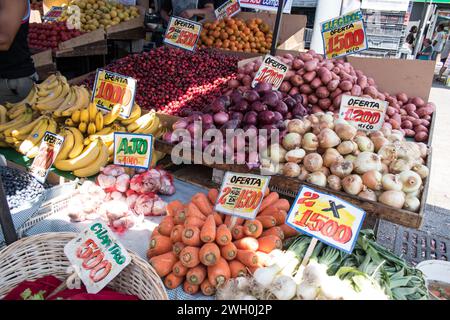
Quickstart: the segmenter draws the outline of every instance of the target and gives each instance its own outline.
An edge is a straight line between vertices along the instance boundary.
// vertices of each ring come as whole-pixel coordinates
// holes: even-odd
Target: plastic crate
[[[404,30],[403,26],[382,25],[378,24],[372,24],[368,23],[366,26],[366,32],[370,37],[370,35],[383,36],[397,37],[400,38],[403,36],[403,30]]]
[[[399,24],[403,25],[404,23],[405,17],[404,13],[385,12],[381,12],[380,11],[376,12],[367,12],[363,14],[364,20],[364,21],[368,23],[383,24]]]
[[[392,38],[387,38],[380,36],[368,36],[368,47],[371,48],[377,49],[392,50],[397,50],[399,49],[400,39]]]

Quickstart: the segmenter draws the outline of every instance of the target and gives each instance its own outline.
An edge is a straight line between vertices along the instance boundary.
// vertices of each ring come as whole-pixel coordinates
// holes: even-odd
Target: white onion
[[[414,212],[417,212],[420,208],[420,200],[416,197],[408,195],[407,194],[403,208],[406,210]]]
[[[404,171],[399,174],[399,180],[402,184],[403,185],[402,190],[403,192],[408,193],[413,192],[417,190],[421,187],[422,183],[422,179],[421,178],[416,172],[409,170],[408,171]]]
[[[306,170],[313,172],[318,171],[323,165],[323,160],[321,156],[317,153],[310,153],[305,156],[303,160],[303,164]]]
[[[355,155],[349,154],[350,155],[346,155],[344,158],[345,161],[348,161],[353,163],[357,158]]]
[[[288,133],[283,139],[282,144],[284,148],[288,151],[293,150],[300,147],[301,145],[302,138],[300,134],[293,132],[292,133]]]
[[[375,149],[374,144],[368,137],[364,136],[356,136],[354,140],[358,146],[358,149],[362,152],[374,152]]]
[[[270,158],[272,161],[273,162],[277,163],[281,163],[285,162],[285,157],[287,152],[283,147],[278,144],[272,144],[270,147]]]
[[[363,183],[361,177],[358,175],[353,174],[346,177],[342,180],[342,185],[345,192],[349,194],[356,195],[360,193],[362,191],[363,187]]]
[[[371,189],[367,189],[365,190],[364,190],[358,194],[358,197],[368,200],[373,201],[377,201],[377,197],[376,193],[372,190]]]
[[[327,178],[330,174],[330,170],[326,167],[324,166],[322,167],[317,171],[322,172]]]
[[[357,131],[358,130],[349,124],[347,124],[335,123],[335,127],[334,129],[336,133],[341,140],[352,140],[356,135]]]
[[[350,154],[354,151],[354,143],[351,141],[342,141],[337,148],[337,150],[341,155],[345,155]]]
[[[320,147],[325,149],[330,148],[332,148],[339,145],[341,141],[337,134],[332,130],[328,128],[325,128],[320,132],[318,136],[319,142]]]
[[[385,145],[389,144],[389,140],[387,139],[383,136],[377,136],[375,137],[371,137],[371,141],[373,142],[374,147],[374,151],[377,152]],[[381,132],[380,134],[382,135]]]
[[[403,206],[405,202],[405,195],[402,191],[398,191],[390,190],[391,191],[386,191],[381,194],[378,200],[382,203],[392,207],[401,209]]]
[[[323,156],[323,164],[324,166],[329,168],[332,165],[337,162],[341,162],[344,160],[342,156],[337,150],[333,148],[330,148],[326,150]]]
[[[425,179],[429,174],[429,168],[426,166],[422,164],[417,164],[413,166],[412,170],[418,174],[423,179]]]
[[[361,152],[357,157],[357,158],[354,162],[354,169],[357,173],[362,174],[363,174],[368,171],[372,170],[381,171],[382,168],[381,161],[380,157],[376,154],[371,152]]]
[[[326,187],[327,181],[327,177],[320,171],[319,171],[308,174],[306,181],[312,184],[323,187]]]
[[[390,134],[387,138],[390,143],[395,143],[403,141],[404,138],[402,134],[400,133],[394,133],[395,130],[393,130],[391,136]]]
[[[327,178],[327,183],[328,187],[329,187],[334,190],[339,191],[342,189],[341,179],[338,176],[334,175],[329,175]]]
[[[312,133],[308,132],[303,136],[302,143],[302,148],[305,150],[310,151],[316,151],[319,145],[319,141],[316,135]]]
[[[389,170],[388,165],[383,162],[382,163],[382,169],[380,171],[383,175],[389,173]]]
[[[397,159],[397,151],[394,145],[390,144],[386,145],[384,145],[377,153],[381,158],[383,160],[389,161],[389,162],[393,161]]]
[[[400,173],[404,171],[408,171],[411,169],[412,165],[411,161],[408,159],[398,159],[394,161],[389,165],[389,171],[392,173]]]
[[[389,191],[389,190],[396,191],[401,191],[403,187],[402,183],[400,181],[398,176],[393,174],[385,174],[382,178],[381,182],[382,182],[383,189]]]
[[[290,177],[298,177],[300,174],[301,170],[299,165],[295,163],[289,162],[283,166],[283,175]]]
[[[418,146],[420,150],[420,154],[422,158],[426,158],[429,152],[428,146],[425,143],[421,142],[417,144],[419,145]]]
[[[420,149],[417,143],[408,141],[403,141],[402,143],[396,144],[395,143],[397,150],[397,154],[398,158],[411,159],[420,159],[422,160],[421,156]]]
[[[363,174],[362,178],[363,182],[364,185],[373,190],[377,190],[377,191],[382,189],[382,185],[381,181],[382,179],[382,175],[379,171],[371,170]]]
[[[288,162],[300,163],[304,157],[306,153],[305,152],[303,149],[294,149],[296,150],[291,150],[287,152],[285,156],[285,160]]]
[[[299,119],[293,119],[288,122],[287,127],[288,132],[293,133],[297,133],[301,135],[305,134],[307,132],[307,128],[305,122]]]
[[[332,174],[338,176],[339,178],[343,178],[346,176],[350,175],[352,172],[354,167],[352,162],[348,161],[344,161],[340,162],[337,162],[333,164],[330,168]]]
[[[301,170],[299,175],[298,178],[298,179],[303,181],[306,180],[307,176],[311,173],[305,169],[304,166],[301,166]]]

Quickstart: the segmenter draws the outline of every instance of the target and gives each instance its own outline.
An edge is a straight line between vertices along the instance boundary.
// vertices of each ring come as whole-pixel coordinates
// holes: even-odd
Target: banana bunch
[[[7,114],[8,110],[5,106],[1,105],[0,106],[0,124],[6,123],[8,121],[8,117]]]
[[[67,126],[73,127],[77,127],[83,134],[87,133],[88,135],[92,135],[101,130],[104,129],[104,117],[102,113],[97,108],[95,104],[91,102],[87,107],[77,110],[72,113],[71,117],[66,119],[65,124]]]
[[[30,125],[23,127],[17,131],[12,132],[11,135],[16,134],[14,138],[19,138],[25,136],[28,132],[28,134],[18,147],[17,151],[31,159],[36,157],[38,153],[41,141],[44,136],[46,131],[57,133],[57,125],[56,121],[52,118],[47,116],[42,116],[32,122],[34,126]]]
[[[11,103],[7,102],[5,103],[5,107],[8,109],[10,109],[24,105],[34,105],[36,102],[38,97],[37,93],[37,89],[38,90],[36,85],[33,85],[27,97],[23,100],[19,102],[15,103]]]
[[[27,125],[32,122],[33,116],[33,112],[30,107],[25,107],[20,115],[13,114],[14,118],[10,118],[5,116],[6,121],[0,124],[0,141],[2,142],[2,146],[6,146],[6,144],[12,145],[13,147],[17,147],[22,141],[16,138],[12,139],[12,133],[16,128],[20,128]],[[22,136],[23,139],[27,136]],[[18,108],[17,106],[12,108]],[[7,114],[10,111],[8,110]]]

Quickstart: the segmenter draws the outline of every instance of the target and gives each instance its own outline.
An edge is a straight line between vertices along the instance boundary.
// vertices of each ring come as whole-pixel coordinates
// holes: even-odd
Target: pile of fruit
[[[38,182],[34,177],[27,173],[10,167],[0,166],[0,174],[2,181],[3,187],[5,191],[7,201],[10,209],[12,210],[17,208],[23,205],[27,202],[31,201],[42,195],[44,191],[43,185]]]
[[[130,55],[114,62],[106,67],[107,70],[135,78],[137,81],[136,101],[145,110],[154,109],[166,114],[186,116],[194,110],[200,110],[212,100],[221,94],[226,87],[226,83],[229,79],[233,79],[237,70],[237,58],[203,50],[199,50],[192,53],[185,50],[163,47],[145,53]],[[92,87],[96,76],[92,76],[87,81],[88,86]]]
[[[201,33],[199,44],[199,48],[213,47],[227,50],[254,53],[267,53],[271,47],[273,35],[269,25],[265,23],[259,18],[253,19],[246,21],[236,18],[226,18],[223,20],[218,20],[214,22],[208,22],[203,25],[203,29]]]
[[[81,13],[80,19],[81,25],[81,31],[87,32],[96,30],[100,28],[107,28],[119,24],[119,23],[133,19],[139,16],[140,14],[138,7],[134,6],[126,6],[120,3],[109,1],[83,0],[74,0],[70,2],[68,6],[79,6]],[[70,14],[66,10],[61,18],[64,20],[69,19]]]
[[[44,50],[48,49],[57,50],[59,43],[66,41],[79,36],[84,32],[76,29],[70,29],[67,27],[65,22],[55,22],[53,23],[30,23],[29,27],[28,42],[30,48],[37,50]]]
[[[139,105],[135,104],[128,119],[120,117],[120,106],[115,106],[110,112],[106,113],[98,110],[94,104],[90,102],[91,92],[83,86],[70,86],[65,77],[58,75],[52,75],[42,83],[34,86],[28,97],[22,101],[14,104],[8,103],[4,106],[0,106],[0,146],[10,146],[29,158],[35,158],[38,152],[41,140],[47,131],[62,135],[65,139],[54,165],[58,170],[73,172],[74,176],[85,177],[97,174],[103,166],[112,161],[113,157],[113,142],[114,132],[125,132],[147,134],[153,134],[154,138],[164,135],[164,130],[155,112],[150,112],[142,115]],[[153,152],[152,165],[164,156],[161,152]]]
[[[258,215],[255,220],[246,220],[217,213],[213,209],[219,193],[217,189],[210,189],[207,195],[203,193],[196,193],[188,204],[184,204],[177,200],[168,204],[166,208],[168,214],[154,231],[150,240],[150,245],[146,255],[160,277],[165,277],[164,283],[168,289],[174,289],[181,285],[186,293],[194,294],[200,291],[205,295],[213,295],[218,287],[224,284],[228,279],[246,275],[265,265],[265,261],[272,250],[281,248],[283,239],[295,236],[297,232],[285,224],[286,216],[290,206],[289,202],[285,199],[280,199],[278,193],[268,191],[262,201]]]

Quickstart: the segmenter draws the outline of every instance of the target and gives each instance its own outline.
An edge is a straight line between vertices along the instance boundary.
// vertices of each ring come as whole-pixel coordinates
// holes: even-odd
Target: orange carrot
[[[228,262],[223,258],[221,256],[217,263],[213,266],[208,266],[208,279],[211,284],[216,287],[223,284],[230,278],[231,274]]]
[[[246,266],[237,260],[232,260],[234,261],[230,261],[229,264],[231,274],[231,278],[235,278],[237,277],[244,276],[248,273],[247,272]]]
[[[231,242],[230,243],[226,245],[221,247],[221,255],[223,258],[227,260],[234,260],[237,254],[237,249],[235,244]]]
[[[262,211],[266,208],[273,205],[279,198],[279,196],[277,192],[270,192],[263,200],[260,207],[260,211]]]
[[[166,208],[167,212],[167,215],[172,216],[174,216],[179,212],[184,210],[184,204],[180,201],[178,199],[167,204]]]
[[[186,216],[187,217],[197,217],[203,220],[205,220],[206,217],[205,216],[194,203],[193,204],[192,202],[187,205]]]
[[[200,234],[200,230],[198,227],[194,226],[186,226],[183,231],[182,234],[182,242],[187,245],[190,246],[199,246],[201,245]]]
[[[279,209],[273,206],[270,206],[259,212],[258,216],[272,216],[278,212],[279,210]]]
[[[180,253],[186,246],[183,242],[177,242],[173,244],[173,246],[172,250],[176,255],[178,257]]]
[[[233,216],[229,215],[227,215],[224,222],[226,226],[230,227],[231,226],[231,222],[233,218]],[[235,226],[239,225],[243,225],[243,224],[245,220],[243,218],[235,217],[236,221],[234,225]]]
[[[214,243],[205,243],[201,248],[199,252],[199,258],[202,263],[207,266],[210,266],[215,265],[220,257],[220,250],[218,246]]]
[[[199,265],[193,268],[189,269],[186,275],[186,279],[190,284],[195,285],[200,285],[205,279],[207,274],[206,267],[200,264]]]
[[[258,243],[257,239],[256,239],[252,237],[244,237],[244,238],[234,241],[235,246],[236,244],[237,249],[244,250],[248,250],[257,251],[259,246]]]
[[[267,261],[268,261],[269,257],[269,255],[268,254],[261,251],[257,251],[255,252],[258,257],[258,262],[263,266],[265,266]]]
[[[162,235],[156,235],[151,238],[149,248],[147,252],[147,258],[149,258],[163,254],[172,250],[172,242],[170,238]]]
[[[264,193],[264,197],[267,197],[270,193],[270,189],[268,188],[266,188]]]
[[[255,218],[262,223],[264,229],[270,228],[274,226],[276,226],[276,220],[273,216],[269,215],[260,215]]]
[[[263,227],[261,222],[258,220],[247,220],[244,225],[244,234],[248,236],[253,236],[251,237],[257,238],[261,235],[263,231]]]
[[[207,296],[210,296],[215,294],[216,290],[214,286],[212,286],[208,279],[205,279],[200,286],[200,288],[203,294]]]
[[[216,234],[216,226],[214,218],[214,215],[209,215],[206,219],[206,220],[204,224],[201,229],[200,236],[201,241],[206,242],[204,243],[212,242],[215,240]]]
[[[208,215],[212,213],[213,209],[213,207],[209,201],[207,196],[203,193],[198,193],[194,195],[191,200],[200,210],[204,215]]]
[[[282,240],[284,239],[284,234],[282,230],[279,226],[275,226],[275,227],[270,228],[264,231],[263,232],[261,235],[263,237],[269,235],[274,235],[278,237]]]
[[[186,226],[195,226],[199,228],[201,228],[203,226],[204,222],[204,220],[200,219],[201,218],[190,216],[192,217],[187,217],[184,224]]]
[[[279,226],[283,232],[285,240],[286,239],[295,236],[299,234],[299,232],[295,229],[286,224],[283,224]]]
[[[193,285],[186,281],[185,281],[183,285],[183,290],[187,293],[192,295],[196,294],[199,290],[199,286],[197,285]]]
[[[231,242],[232,238],[231,232],[230,231],[224,223],[217,228],[216,235],[216,240],[217,244],[222,245],[222,246],[227,244]]]
[[[286,212],[289,211],[290,207],[290,204],[288,200],[286,199],[280,198],[275,202],[273,206],[277,208],[278,209],[286,211]]]
[[[238,249],[237,256],[237,260],[249,267],[256,266],[258,265],[258,257],[254,251],[250,250],[242,250]]]
[[[186,219],[186,215],[185,210],[184,210],[177,212],[174,216],[174,223],[177,225],[184,224]]]
[[[266,253],[269,253],[275,249],[281,249],[282,247],[282,242],[280,238],[274,235],[268,235],[262,237],[258,239],[259,247],[259,251]]]
[[[171,274],[167,275],[164,281],[165,286],[170,289],[174,289],[176,288],[183,282],[184,278],[176,275],[173,273],[169,273]]]
[[[234,226],[231,231],[233,239],[238,240],[243,238],[244,237],[245,237],[244,231],[244,227],[242,226]]]
[[[215,221],[216,227],[222,224],[223,224],[223,220],[221,215],[219,213],[215,212],[213,212],[214,219]]]
[[[171,216],[166,216],[161,222],[158,227],[158,232],[163,235],[166,236],[170,237],[171,232],[174,226],[174,218]]]
[[[188,270],[188,268],[184,266],[181,262],[182,261],[177,261],[174,265],[172,269],[172,273],[173,273],[177,276],[181,277],[185,276]]]
[[[172,230],[170,237],[170,240],[174,243],[181,241],[182,241],[182,235],[184,228],[182,225],[176,225]]]
[[[209,189],[208,194],[208,198],[210,202],[214,205],[216,203],[218,195],[219,195],[219,191],[216,189]]]
[[[285,223],[286,220],[287,212],[283,210],[278,210],[273,216],[276,220],[277,221],[277,225],[281,225]]]
[[[200,263],[199,256],[199,248],[190,246],[186,246],[180,253],[179,257],[181,262],[184,266],[188,268],[192,268],[196,266]]]
[[[174,253],[172,252],[168,252],[154,257],[152,257],[149,261],[150,263],[160,277],[163,277],[169,274],[172,270],[173,266],[176,262],[178,259]]]

